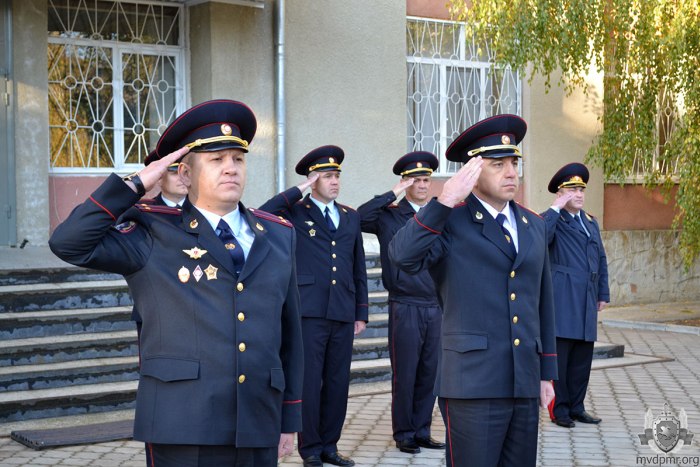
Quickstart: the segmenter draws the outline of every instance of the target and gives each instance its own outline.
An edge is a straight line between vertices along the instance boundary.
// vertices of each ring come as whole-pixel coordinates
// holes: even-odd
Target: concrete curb
[[[652,331],[659,331],[688,334],[700,335],[700,327],[660,323],[622,320],[601,320],[600,323],[605,326],[621,328],[645,330]]]

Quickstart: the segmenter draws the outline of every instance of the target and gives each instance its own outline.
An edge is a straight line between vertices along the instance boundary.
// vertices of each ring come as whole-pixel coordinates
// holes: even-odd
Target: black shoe
[[[435,440],[430,437],[422,438],[416,437],[416,443],[421,447],[432,449],[445,449],[446,444]]]
[[[599,424],[602,420],[601,418],[595,417],[589,414],[585,411],[579,414],[572,414],[573,419],[582,423],[591,424]]]
[[[575,425],[574,421],[570,419],[555,419],[551,421],[559,426],[567,428],[573,428]]]
[[[323,467],[323,463],[321,459],[318,455],[312,455],[308,457],[303,459],[303,466],[306,467]]]
[[[329,463],[338,466],[354,466],[355,462],[348,457],[342,455],[336,451],[328,454],[323,452],[319,458],[325,463]]]
[[[415,454],[420,453],[421,449],[414,439],[407,439],[406,440],[396,441],[396,445],[402,453],[403,452],[411,454]]]

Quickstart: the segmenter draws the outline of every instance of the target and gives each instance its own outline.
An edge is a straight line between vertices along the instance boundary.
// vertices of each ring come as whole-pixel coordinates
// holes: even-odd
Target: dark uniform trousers
[[[388,257],[389,243],[395,234],[416,212],[405,197],[395,205],[396,198],[393,192],[389,191],[370,200],[358,208],[363,231],[377,235],[380,246],[383,285],[389,292],[389,324],[388,335],[390,358],[392,369],[392,427],[394,440],[399,441],[430,437],[433,410],[435,405],[434,387],[438,361],[442,315],[434,283],[428,272],[424,271],[414,275],[401,271],[392,264]]]
[[[292,222],[297,233],[297,273],[301,305],[305,365],[302,418],[303,428],[299,435],[298,451],[302,457],[336,452],[346,414],[355,321],[368,321],[368,300],[366,267],[359,216],[355,210],[337,203],[340,221],[336,231],[332,232],[319,208],[295,186],[269,200],[259,208],[285,218]]]
[[[270,448],[236,448],[232,446],[205,446],[147,444],[147,465],[155,467],[171,466],[176,467],[246,467],[277,466],[278,447]]]
[[[536,460],[539,397],[541,381],[557,379],[557,367],[552,290],[544,223],[540,217],[514,202],[510,203],[517,225],[519,250],[514,254],[499,225],[473,194],[465,202],[449,208],[434,200],[429,203],[395,235],[390,244],[389,255],[397,266],[411,274],[428,269],[436,284],[443,315],[441,349],[435,387],[447,432],[447,457],[450,466],[535,466]]]
[[[597,306],[599,301],[609,302],[607,260],[598,224],[592,216],[580,210],[580,217],[585,227],[585,232],[569,213],[563,210],[559,213],[551,208],[541,214],[546,223],[552,273],[556,319],[558,364],[559,379],[554,383],[555,399],[551,413],[552,418],[566,420],[585,411],[584,401],[589,381],[594,343],[597,337]]]
[[[270,214],[248,209],[239,203],[240,214],[256,236],[242,271],[237,275],[231,256],[208,222],[188,200],[181,210],[146,204],[137,204],[138,196],[114,173],[54,231],[48,244],[56,255],[72,264],[122,274],[126,279],[143,323],[140,342],[141,362],[134,425],[134,440],[173,447],[176,457],[182,446],[222,446],[221,451],[243,449],[277,450],[281,434],[298,432],[302,425],[303,346],[295,262],[296,237],[291,225]],[[153,465],[183,465],[180,461]]]

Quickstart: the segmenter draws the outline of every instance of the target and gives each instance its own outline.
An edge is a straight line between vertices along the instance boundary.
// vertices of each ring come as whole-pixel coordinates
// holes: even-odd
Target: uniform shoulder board
[[[541,219],[543,218],[537,213],[528,208],[517,202],[515,203],[522,209],[528,212]]]
[[[352,208],[346,205],[343,205],[339,203],[337,203],[338,207],[345,212],[351,211],[355,212],[355,209]]]
[[[175,215],[182,215],[182,208],[177,208],[159,205],[150,204],[146,203],[139,203],[134,206],[138,209],[143,212],[152,213],[166,214]]]
[[[596,216],[593,215],[588,213],[589,212],[584,212],[586,216],[589,221],[597,220]]]
[[[399,208],[399,205],[397,204],[391,204],[386,207],[393,209]]]
[[[143,204],[152,205],[156,204],[156,200],[153,198],[141,198],[143,199],[139,200],[139,204]]]
[[[292,224],[284,218],[258,209],[249,208],[249,211],[255,216],[261,219],[266,220],[280,224],[290,228],[292,227]]]

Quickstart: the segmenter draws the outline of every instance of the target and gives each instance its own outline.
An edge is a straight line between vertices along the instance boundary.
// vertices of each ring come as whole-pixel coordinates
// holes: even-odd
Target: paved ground
[[[601,323],[599,341],[619,343],[626,345],[626,353],[640,355],[620,361],[596,362],[588,394],[587,409],[605,420],[598,426],[577,425],[572,431],[550,423],[545,412],[541,412],[541,426],[539,439],[538,464],[544,466],[598,465],[605,466],[664,465],[700,465],[700,366],[700,341],[699,328],[678,327],[655,324],[659,314],[669,320],[676,316],[697,317],[700,313],[700,303],[637,307],[636,315],[630,307],[612,310],[602,318],[611,318],[611,324]],[[419,455],[403,454],[395,448],[391,439],[390,397],[387,393],[350,398],[348,406],[348,415],[340,446],[341,452],[352,456],[360,466],[418,465],[423,466],[444,465],[444,452],[425,450]],[[5,437],[0,439],[0,466],[84,465],[91,466],[144,466],[142,445],[132,440],[39,451],[33,451]],[[685,446],[677,455],[685,458],[673,463],[655,453],[647,446],[640,445],[638,434],[644,431],[644,415],[648,408],[658,415],[666,402],[675,412],[684,409],[687,413],[689,431],[696,433],[691,447]],[[437,438],[444,438],[444,429],[439,413],[435,410],[433,435]],[[302,465],[295,455],[280,462],[281,466]],[[645,318],[646,322],[636,324],[618,319],[632,317]],[[642,356],[663,357],[654,362],[641,364]]]

